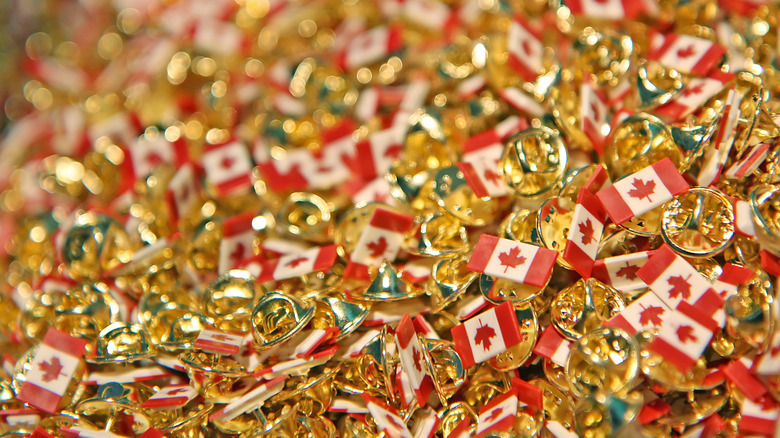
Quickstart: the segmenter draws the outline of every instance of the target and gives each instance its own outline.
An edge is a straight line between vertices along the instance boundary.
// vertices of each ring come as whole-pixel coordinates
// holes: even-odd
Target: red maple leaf
[[[304,262],[308,260],[308,258],[306,257],[300,256],[286,263],[286,266],[293,268],[297,267],[299,264]]]
[[[500,262],[501,266],[505,266],[504,273],[510,268],[514,268],[522,264],[526,261],[526,257],[520,256],[520,247],[515,247],[507,252],[500,253],[498,257]]]
[[[693,45],[688,45],[688,46],[684,48],[678,49],[676,53],[678,58],[686,58],[693,55],[695,52]]]
[[[370,254],[371,257],[376,258],[382,256],[386,251],[388,247],[388,244],[385,237],[381,237],[375,242],[371,242],[367,244],[368,249],[371,251]]]
[[[677,328],[676,334],[678,338],[681,342],[686,343],[690,340],[695,342],[699,339],[694,335],[694,330],[692,326],[686,325],[682,325]]]
[[[484,176],[485,180],[489,181],[494,185],[498,185],[501,180],[501,176],[497,173],[491,169],[485,169],[484,174]]]
[[[497,407],[493,409],[490,413],[485,419],[488,422],[492,422],[497,419],[500,418],[503,413],[503,407],[501,406],[497,406]]]
[[[524,53],[528,55],[533,55],[535,51],[534,47],[528,39],[524,39],[521,43],[521,48]]]
[[[770,352],[770,356],[774,357],[778,355],[779,352],[780,354],[780,345],[776,345],[778,346],[773,347]]]
[[[602,119],[601,112],[599,107],[595,102],[591,102],[593,103],[590,103],[591,115],[591,119],[598,122]]]
[[[225,158],[224,156],[220,162],[220,166],[224,169],[229,169],[233,166],[234,162],[235,161],[233,157],[227,156]]]
[[[690,293],[691,286],[687,281],[690,276],[684,278],[679,275],[677,276],[670,276],[667,280],[668,284],[672,286],[668,293],[670,298],[676,298],[680,296],[685,300],[689,298],[691,294]]]
[[[579,223],[579,230],[582,235],[582,244],[587,245],[592,241],[594,241],[593,237],[594,231],[590,219],[586,219],[585,223]]]
[[[402,146],[398,145],[394,145],[389,147],[388,147],[385,151],[383,155],[386,157],[390,157],[394,159],[398,159],[403,150]]]
[[[639,269],[639,267],[635,265],[631,265],[626,261],[626,266],[622,267],[614,274],[618,277],[623,277],[629,280],[634,280],[639,277],[635,274]]]
[[[146,155],[145,160],[147,164],[151,167],[155,167],[162,162],[163,162],[163,158],[157,153],[153,151]]]
[[[230,260],[235,263],[236,262],[241,261],[244,257],[245,247],[243,243],[241,242],[237,242],[234,247],[234,248],[233,252],[229,255]]]
[[[647,308],[643,308],[640,314],[639,322],[644,326],[648,324],[656,325],[656,326],[660,325],[664,321],[659,317],[665,313],[665,309],[660,306],[652,306],[652,305]]]
[[[703,90],[703,83],[699,83],[694,86],[685,88],[681,93],[682,97],[687,97],[691,95],[700,94]]]
[[[232,340],[232,338],[226,335],[222,334],[213,334],[212,333],[211,338],[216,340],[221,341],[227,342]]]
[[[185,388],[175,388],[171,390],[170,390],[165,394],[169,396],[175,395],[181,393],[187,392],[189,390]]]
[[[413,352],[412,354],[414,362],[414,365],[418,372],[422,372],[422,363],[423,359],[421,354],[419,350],[418,349],[413,347]]]
[[[67,375],[61,372],[63,367],[58,357],[54,356],[48,361],[43,361],[38,364],[39,368],[43,373],[42,380],[46,382],[56,381],[60,375],[67,376]]]
[[[649,196],[654,193],[654,189],[656,184],[655,181],[651,181],[645,182],[638,178],[634,178],[632,184],[634,188],[628,192],[628,195],[638,199],[647,198],[647,201],[651,201]]]
[[[491,343],[490,339],[496,336],[495,331],[492,327],[483,324],[481,320],[479,320],[481,325],[476,330],[474,340],[475,344],[480,345],[481,343],[483,350],[488,351],[491,347]]]

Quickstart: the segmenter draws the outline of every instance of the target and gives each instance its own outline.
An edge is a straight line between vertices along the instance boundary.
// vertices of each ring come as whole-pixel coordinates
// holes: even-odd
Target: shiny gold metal
[[[65,233],[61,248],[61,254],[67,270],[72,278],[85,280],[94,278],[108,273],[131,260],[133,252],[133,247],[125,230],[118,222],[107,216],[89,212],[82,212],[76,216],[71,226]]]
[[[639,348],[635,340],[623,330],[618,328],[602,327],[588,332],[572,343],[570,352],[566,367],[566,373],[569,379],[572,393],[580,397],[593,395],[600,391],[605,391],[616,396],[624,395],[635,386],[640,369],[639,364]]]
[[[461,221],[465,226],[483,226],[493,221],[499,210],[499,200],[482,198],[476,196],[468,184],[462,171],[456,166],[449,166],[439,170],[434,177],[435,185],[433,192],[436,202],[441,208]]]
[[[281,205],[277,214],[277,224],[291,234],[302,237],[310,241],[319,242],[328,242],[332,237],[333,227],[331,206],[319,196],[311,193],[296,192],[289,195]]]
[[[520,330],[521,342],[510,348],[505,352],[499,354],[488,362],[490,366],[499,371],[509,371],[517,368],[524,364],[531,356],[537,339],[538,329],[538,324],[536,315],[530,303],[526,302],[522,304],[515,304],[515,312]]]
[[[592,278],[579,280],[573,285],[560,291],[551,305],[550,314],[553,324],[559,332],[571,340],[575,340],[583,336],[587,333],[601,326],[603,322],[609,319],[624,309],[627,304],[625,299],[620,292]]]
[[[433,299],[434,307],[433,311],[438,312],[451,305],[461,297],[478,276],[478,274],[465,268],[469,258],[463,255],[452,258],[449,258],[438,261],[433,268],[427,286],[428,292]]]
[[[751,192],[749,200],[753,214],[753,218],[755,222],[756,238],[763,248],[777,254],[780,254],[780,187],[772,185],[763,185],[755,187]]]
[[[420,236],[416,248],[410,248],[412,251],[425,256],[446,256],[468,251],[469,249],[469,242],[466,228],[463,225],[458,219],[448,214],[431,213],[425,216],[420,226]]]
[[[574,210],[576,203],[564,198],[557,197],[546,200],[542,205],[537,214],[537,232],[540,240],[545,247],[558,252],[556,263],[560,266],[567,269],[572,269],[571,265],[563,259],[563,253],[566,246],[567,238],[573,218]]]
[[[541,127],[527,129],[511,137],[506,143],[506,148],[500,162],[500,168],[505,181],[513,193],[518,196],[528,198],[535,198],[558,188],[565,174],[568,157],[566,148],[556,132],[548,128]]]
[[[212,400],[217,403],[227,401],[246,392],[250,388],[246,384],[236,385],[240,380],[249,374],[243,365],[229,357],[218,354],[212,354],[197,350],[187,350],[179,355],[179,361],[185,366],[191,384],[204,398]]]
[[[618,436],[623,433],[627,436],[639,436],[638,422],[634,421],[642,408],[643,400],[642,394],[636,391],[617,397],[606,391],[586,397],[581,398],[575,406],[575,428],[577,435],[585,437],[608,436]]]
[[[605,145],[602,158],[613,181],[615,181],[624,175],[632,173],[650,165],[667,156],[679,167],[683,162],[683,154],[673,139],[670,129],[662,120],[648,113],[637,113],[628,117],[619,124],[610,135]]]
[[[146,333],[139,324],[134,324],[119,322],[110,324],[99,333],[95,351],[95,355],[87,358],[88,362],[96,364],[113,364],[131,362],[143,359],[149,358],[153,353]]]
[[[251,325],[255,348],[260,351],[269,349],[288,340],[307,325],[314,315],[314,306],[305,304],[295,297],[278,292],[269,292],[260,297],[251,315]]]
[[[662,385],[672,390],[683,391],[689,391],[695,389],[702,389],[715,387],[723,382],[723,376],[719,377],[709,369],[705,358],[700,358],[689,371],[683,372],[669,363],[664,357],[648,349],[649,344],[657,334],[652,330],[639,331],[635,337],[640,351],[640,364],[642,373]]]
[[[732,203],[719,191],[709,188],[695,187],[676,197],[664,205],[661,223],[661,235],[666,243],[682,255],[689,257],[711,257],[723,251],[730,243],[735,233],[735,218]]]
[[[254,280],[249,272],[242,270],[231,270],[211,282],[204,293],[204,299],[203,311],[206,316],[213,319],[217,328],[224,330],[242,332],[249,332],[252,324],[251,319],[253,310],[258,297],[266,290]]]

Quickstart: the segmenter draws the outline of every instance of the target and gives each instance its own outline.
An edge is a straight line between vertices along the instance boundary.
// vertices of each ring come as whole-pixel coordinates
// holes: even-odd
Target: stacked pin
[[[768,0],[633,1],[629,0],[125,0],[108,2],[15,3],[5,8],[0,127],[0,352],[0,436],[7,437],[437,437],[774,436],[780,434],[780,313],[774,291],[780,271],[780,102],[778,5]]]

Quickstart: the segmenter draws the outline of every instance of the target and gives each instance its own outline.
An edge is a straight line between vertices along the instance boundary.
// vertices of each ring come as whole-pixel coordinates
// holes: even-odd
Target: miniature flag
[[[607,215],[599,201],[593,193],[583,188],[578,195],[566,244],[562,257],[584,278],[589,278],[598,252],[601,236],[607,219]]]
[[[780,374],[780,331],[775,331],[773,335],[766,351],[754,360],[753,370],[756,374],[763,375],[775,375]]]
[[[726,170],[725,177],[731,179],[740,179],[751,174],[757,170],[769,154],[770,144],[766,143],[760,143],[753,146],[741,159]]]
[[[582,129],[585,134],[591,142],[597,152],[601,153],[609,129],[608,116],[608,107],[602,92],[594,88],[591,84],[585,82],[581,85],[580,92],[580,109]]]
[[[739,285],[744,285],[751,281],[755,274],[755,271],[747,267],[730,263],[726,263],[723,267],[723,271],[716,281],[712,285],[713,290],[725,299],[733,295],[737,294]]]
[[[271,366],[255,371],[253,376],[260,377],[267,379],[271,379],[282,376],[304,373],[311,368],[324,364],[334,356],[339,347],[335,345],[313,353],[308,356],[289,360],[277,363]]]
[[[197,391],[191,386],[185,384],[183,385],[170,385],[161,389],[143,403],[142,407],[146,409],[152,409],[165,410],[181,408],[198,395]]]
[[[388,438],[414,438],[408,429],[404,421],[394,409],[378,399],[367,394],[363,393],[362,396],[366,403],[368,409],[376,424],[378,430],[384,432]]]
[[[749,435],[756,434],[771,437],[775,436],[776,424],[778,419],[779,413],[777,405],[767,397],[759,403],[746,399],[742,402],[740,411],[741,417],[739,424],[739,433]]]
[[[758,402],[767,392],[767,387],[757,378],[750,372],[753,365],[753,361],[744,356],[739,359],[733,360],[729,363],[719,367],[728,380],[743,394],[751,401]]]
[[[392,25],[388,26],[379,26],[361,33],[354,37],[343,52],[339,54],[338,64],[344,69],[353,69],[375,63],[386,58],[393,52],[397,51],[402,48],[402,28]]]
[[[565,3],[573,15],[591,17],[604,20],[612,20],[614,21],[628,19],[635,19],[642,11],[641,2],[630,0],[567,0]]]
[[[127,148],[130,158],[130,162],[135,179],[146,178],[158,165],[165,164],[178,168],[187,162],[188,156],[187,146],[183,138],[181,138],[174,142],[170,142],[162,135],[158,134],[156,138],[150,139],[144,135],[140,136],[136,142]]]
[[[314,329],[302,330],[298,333],[292,336],[289,340],[284,342],[274,354],[278,359],[283,360],[291,358],[302,358],[310,356],[322,345],[326,343],[338,335],[339,331],[339,327],[328,327],[324,329]]]
[[[714,331],[718,329],[717,323],[689,304],[683,301],[674,312],[670,312],[659,329],[657,335],[648,346],[650,350],[662,356],[670,363],[683,372],[688,371],[699,359],[708,345]]]
[[[11,428],[23,427],[27,428],[36,426],[44,415],[43,413],[36,409],[22,408],[18,409],[8,409],[0,410],[0,425],[5,424]]]
[[[384,175],[396,159],[400,158],[403,153],[403,142],[407,127],[402,124],[398,124],[377,132],[372,133],[365,139],[359,142],[356,146],[356,156],[353,163],[355,172],[359,174],[364,180],[370,180],[376,177]]]
[[[426,404],[429,396],[433,389],[433,383],[431,379],[427,374],[427,368],[423,353],[422,346],[417,336],[413,321],[407,312],[396,328],[395,338],[398,349],[402,369],[409,377],[411,386],[417,397],[418,405],[422,406]]]
[[[359,414],[368,414],[369,412],[365,402],[361,399],[349,397],[334,397],[328,409],[329,412],[341,412]]]
[[[329,245],[325,246],[312,248],[302,252],[286,255],[279,258],[265,261],[260,264],[257,271],[249,271],[256,276],[258,282],[263,283],[269,281],[277,281],[296,277],[313,272],[327,269],[333,265],[337,256],[337,245]]]
[[[732,201],[734,209],[735,221],[735,231],[739,234],[749,237],[755,237],[756,233],[755,229],[754,214],[749,203],[735,197]]]
[[[513,389],[508,392],[496,397],[482,408],[479,415],[476,433],[479,438],[491,432],[504,432],[510,430],[514,425],[518,407],[517,389]]]
[[[732,73],[724,73],[720,71],[716,71],[707,77],[695,78],[691,80],[668,102],[658,107],[655,111],[656,115],[672,120],[678,120],[683,118],[697,110],[712,97],[723,89],[727,83],[736,76]]]
[[[223,235],[220,245],[220,250],[218,272],[222,274],[235,267],[243,260],[255,255],[254,245],[255,231],[253,227],[253,220],[257,215],[252,212],[225,219],[223,223]]]
[[[378,202],[392,206],[396,204],[395,200],[391,193],[389,184],[383,176],[379,176],[370,181],[364,181],[358,177],[352,179],[342,186],[349,195],[353,203],[367,202]]]
[[[172,224],[177,224],[180,218],[186,215],[197,206],[200,195],[201,186],[194,166],[190,163],[186,163],[178,169],[167,185],[165,196],[165,200],[170,210]]]
[[[17,395],[18,399],[48,413],[55,414],[58,410],[60,400],[66,392],[80,364],[87,344],[85,340],[72,336],[50,327],[38,348],[31,362],[26,378]]]
[[[569,430],[564,425],[559,422],[551,420],[546,420],[545,425],[548,431],[553,437],[558,438],[580,438],[576,433]]]
[[[453,327],[451,331],[456,351],[460,356],[465,368],[484,362],[520,343],[522,339],[517,319],[511,302],[507,301]]]
[[[218,420],[224,422],[231,420],[246,412],[250,412],[263,405],[264,402],[281,391],[284,386],[284,382],[288,376],[281,376],[270,380],[261,382],[257,384],[247,392],[241,396],[231,401],[219,410],[213,413],[209,417],[210,421]]]
[[[558,253],[552,250],[490,235],[481,234],[467,265],[467,269],[516,282],[541,288],[546,285],[551,275]]]
[[[125,384],[170,377],[171,373],[157,366],[146,366],[137,368],[123,368],[105,371],[95,372],[90,372],[81,382],[90,385],[101,385],[113,382]]]
[[[709,40],[688,35],[676,34],[654,35],[653,48],[649,54],[648,59],[655,60],[665,66],[670,67],[683,73],[705,76],[718,64],[725,53],[725,47]]]
[[[634,301],[618,314],[613,317],[604,324],[607,326],[622,328],[632,336],[642,330],[655,328],[659,328],[663,325],[664,321],[673,311],[658,296],[651,292],[647,292]]]
[[[463,420],[459,422],[455,428],[445,437],[448,438],[471,438],[474,436],[471,430],[472,428],[471,424],[468,418],[464,418]]]
[[[635,253],[611,257],[595,261],[591,274],[594,278],[623,292],[627,292],[647,287],[644,281],[635,274],[647,261],[652,251],[643,251]]]
[[[723,168],[728,158],[737,134],[738,122],[740,114],[739,107],[743,94],[735,92],[735,86],[732,86],[726,100],[727,102],[723,110],[716,136],[713,142],[714,147],[706,148],[697,178],[697,186],[706,187],[713,183],[720,175]]]
[[[545,328],[536,344],[534,348],[534,353],[549,360],[555,364],[562,367],[566,365],[570,351],[571,342],[556,331],[551,324]]]
[[[510,105],[519,111],[533,117],[540,117],[545,114],[545,109],[537,100],[520,89],[516,87],[509,87],[498,90],[498,95]]]
[[[674,196],[687,190],[689,187],[671,160],[667,157],[626,177],[601,190],[596,194],[612,220],[618,225],[634,217],[639,216],[671,200]]]
[[[205,328],[200,333],[194,344],[194,347],[206,351],[221,354],[229,355],[237,353],[240,349],[243,343],[244,335],[240,333],[235,333],[223,331],[215,329]]]
[[[656,250],[645,265],[640,269],[636,273],[667,306],[674,309],[682,302],[694,303],[703,297],[709,302],[700,302],[705,306],[698,309],[709,315],[723,306],[723,299],[712,289],[709,281],[684,259],[678,255],[670,248],[664,244]]]
[[[126,436],[118,435],[106,430],[101,430],[75,425],[70,427],[61,427],[60,430],[64,438],[127,438]]]
[[[458,165],[470,187],[478,197],[500,197],[508,194],[508,189],[499,170],[499,162],[504,149],[503,142],[495,130],[490,130],[467,139],[464,145],[464,152],[463,161]]]
[[[120,111],[120,112],[90,126],[88,130],[90,141],[94,144],[97,139],[104,136],[111,138],[117,144],[132,144],[137,138],[144,128],[137,114],[133,112]]]
[[[411,21],[420,25],[439,32],[446,30],[447,28],[456,24],[457,16],[445,4],[435,0],[404,0],[402,3],[402,11],[404,16]]]
[[[413,217],[401,214],[378,207],[374,212],[368,224],[363,230],[354,249],[350,255],[350,260],[343,275],[348,278],[357,278],[368,279],[368,267],[379,265],[383,260],[392,261],[397,257],[405,238],[405,233],[411,230],[414,224]]]
[[[251,174],[254,166],[243,143],[234,140],[227,143],[208,146],[205,150],[202,157],[202,165],[205,170],[206,180],[221,195],[228,195],[243,190],[249,189],[252,185]]]
[[[514,71],[518,73],[523,80],[530,82],[535,82],[538,76],[543,69],[543,55],[544,47],[540,37],[535,31],[531,29],[528,22],[518,15],[510,24],[510,26],[507,37],[507,49],[509,56],[507,63]]]

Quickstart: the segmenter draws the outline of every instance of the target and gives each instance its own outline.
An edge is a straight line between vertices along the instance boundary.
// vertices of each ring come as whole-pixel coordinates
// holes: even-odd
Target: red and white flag
[[[725,365],[721,365],[719,368],[730,382],[748,399],[757,402],[769,391],[761,380],[754,376],[751,370],[754,365],[753,360],[744,356],[739,359],[735,359]]]
[[[514,388],[508,392],[496,397],[480,409],[476,432],[478,438],[492,432],[505,432],[510,430],[514,425],[518,408],[518,404],[517,389]]]
[[[133,112],[126,112],[122,111],[115,114],[90,126],[88,130],[88,134],[92,144],[99,138],[105,136],[110,138],[118,144],[132,144],[143,130],[143,127],[138,115]]]
[[[305,274],[326,269],[333,265],[337,256],[337,245],[326,245],[328,246],[316,247],[298,253],[290,254],[275,259],[259,261],[255,264],[252,260],[240,265],[254,276],[260,284],[269,281],[276,281],[298,277]]]
[[[192,163],[185,163],[176,172],[169,182],[165,195],[165,200],[169,208],[172,224],[177,224],[180,218],[184,216],[196,207],[200,198],[201,188],[200,182],[195,167]]]
[[[650,350],[662,356],[671,364],[683,372],[688,371],[701,357],[715,331],[719,329],[717,323],[708,316],[704,314],[688,303],[683,302],[673,312],[669,312],[660,328],[657,335],[648,346]]]
[[[724,174],[726,178],[733,179],[740,179],[751,174],[756,171],[766,158],[768,156],[771,145],[768,143],[760,143],[755,145],[737,162],[728,168]]]
[[[756,233],[755,228],[754,215],[750,203],[737,198],[732,198],[732,203],[734,208],[735,222],[735,231],[739,234],[749,237],[755,237]]]
[[[415,421],[411,432],[414,438],[433,438],[437,430],[441,420],[435,411],[429,407],[423,408],[423,413],[419,414],[420,411],[415,412]]]
[[[663,324],[664,320],[673,312],[658,296],[651,292],[646,292],[630,304],[623,310],[605,323],[606,326],[617,327],[623,329],[631,335],[635,335],[638,331],[655,328],[660,328]]]
[[[350,197],[353,203],[367,202],[379,202],[391,206],[397,205],[391,193],[389,184],[383,176],[379,176],[369,181],[365,181],[358,177],[354,177],[342,186],[344,190]]]
[[[709,147],[705,149],[698,174],[696,177],[697,185],[702,187],[706,187],[713,183],[720,175],[729,155],[737,135],[738,122],[740,114],[739,107],[744,94],[736,92],[735,86],[732,86],[726,99],[726,104],[722,112],[715,138],[712,143],[714,147]]]
[[[776,425],[780,412],[777,405],[768,397],[757,403],[747,399],[742,402],[740,411],[741,417],[739,424],[739,433],[749,435],[762,435],[766,437],[775,437]]]
[[[594,278],[623,292],[627,292],[647,287],[646,283],[635,273],[647,262],[652,251],[642,251],[640,252],[611,257],[595,261],[591,274]]]
[[[467,368],[490,359],[518,344],[522,341],[522,337],[516,315],[511,302],[507,301],[492,308],[452,328],[451,331],[456,351],[461,358],[464,367]]]
[[[457,15],[445,4],[436,0],[404,0],[402,3],[402,14],[409,20],[417,24],[439,32],[443,31],[457,23]]]
[[[185,384],[180,385],[170,385],[161,389],[143,403],[142,406],[145,409],[167,410],[181,408],[196,397],[198,393],[194,388]]]
[[[595,18],[603,20],[615,20],[633,19],[637,18],[642,11],[642,5],[641,1],[627,0],[568,0],[564,3],[570,9],[572,14],[576,16],[583,16]]]
[[[199,334],[193,346],[204,351],[227,355],[236,354],[240,349],[246,336],[242,333],[238,333],[223,331],[211,328],[205,328]]]
[[[666,305],[674,310],[682,301],[691,304],[697,303],[699,310],[709,315],[722,308],[724,301],[711,287],[711,283],[682,257],[678,255],[670,248],[664,244],[656,250],[645,265],[635,272]],[[698,301],[703,297],[705,301]]]
[[[221,195],[228,195],[240,191],[249,189],[252,185],[251,174],[254,166],[247,150],[243,143],[235,140],[226,143],[208,146],[202,155],[202,165],[205,171],[206,180]]]
[[[368,279],[368,266],[378,266],[383,260],[394,261],[400,251],[405,238],[405,233],[411,230],[414,224],[414,218],[412,217],[381,208],[376,208],[368,224],[363,230],[354,249],[350,255],[350,260],[343,275],[348,278],[357,278]]]
[[[725,73],[720,71],[716,71],[707,77],[695,78],[691,80],[668,102],[656,108],[654,113],[659,116],[673,121],[681,119],[694,112],[698,109],[712,97],[723,89],[729,81],[731,81],[736,75],[732,73]]]
[[[95,429],[91,427],[78,425],[74,425],[70,427],[61,427],[60,430],[64,438],[128,438],[124,435],[115,434],[107,430]]]
[[[384,432],[388,438],[414,438],[408,429],[404,420],[394,409],[380,400],[363,392],[362,396],[366,403],[369,411],[374,420],[378,430]]]
[[[260,382],[244,394],[237,398],[231,401],[223,407],[209,416],[210,421],[216,420],[226,422],[231,420],[246,412],[250,412],[263,405],[264,402],[281,391],[288,376],[280,376],[269,380]]]
[[[665,35],[655,34],[651,43],[652,47],[647,59],[658,61],[663,65],[687,74],[694,74],[700,76],[705,76],[718,64],[725,53],[725,48],[721,45],[706,39],[680,34],[669,34]]]
[[[402,48],[402,28],[395,25],[387,25],[385,26],[379,26],[356,35],[343,51],[339,55],[338,63],[344,69],[355,69],[359,67],[366,66],[385,59],[392,53]]]
[[[122,384],[127,384],[151,380],[167,378],[171,376],[170,372],[158,366],[145,366],[137,368],[130,368],[110,369],[106,371],[90,372],[81,382],[90,385],[102,385],[108,383],[114,382]]]
[[[407,312],[396,328],[395,339],[398,350],[401,366],[404,372],[408,375],[411,387],[416,395],[418,406],[425,405],[433,389],[433,383],[431,378],[427,373],[427,366],[424,357],[423,351],[412,320]]]
[[[146,178],[157,166],[164,164],[178,168],[188,161],[188,156],[187,145],[182,137],[173,142],[168,141],[162,134],[158,134],[155,138],[151,139],[143,135],[139,137],[136,142],[128,146],[127,150],[129,154],[133,174],[136,179]]]
[[[467,269],[516,282],[541,288],[546,285],[551,275],[558,253],[552,250],[490,235],[481,235],[467,264]]]
[[[508,189],[499,170],[499,162],[504,149],[503,141],[496,130],[490,130],[471,137],[465,141],[463,161],[457,165],[463,173],[467,182],[477,196],[497,198],[508,194]]]
[[[278,347],[273,355],[280,360],[284,360],[292,358],[302,358],[310,356],[321,346],[329,342],[339,334],[339,327],[329,327],[324,329],[316,329],[302,330]]]
[[[593,193],[583,188],[578,195],[577,203],[574,209],[566,245],[562,257],[584,278],[591,277],[591,272],[598,252],[600,240],[607,218],[607,214],[599,201]]]
[[[254,376],[259,377],[263,377],[266,379],[272,379],[280,376],[284,376],[296,374],[305,374],[309,369],[323,364],[330,360],[335,354],[339,347],[337,345],[333,345],[322,350],[314,352],[307,356],[280,362],[268,367],[260,369],[254,372]]]
[[[726,263],[723,267],[721,275],[712,284],[712,289],[722,297],[726,299],[733,295],[737,294],[739,285],[744,285],[751,281],[755,274],[754,270],[741,265]]]
[[[356,156],[353,163],[355,172],[359,174],[364,180],[370,180],[376,177],[384,175],[391,166],[395,160],[400,158],[403,153],[403,142],[407,127],[402,124],[398,124],[377,132],[372,133],[365,139],[359,142],[356,147]]]
[[[585,81],[581,86],[580,91],[580,109],[582,129],[585,134],[591,142],[598,153],[603,151],[604,142],[609,132],[610,126],[608,120],[608,115],[609,109],[606,103],[606,98],[603,93]]]
[[[548,359],[555,364],[562,367],[566,365],[570,351],[571,341],[559,334],[551,324],[545,328],[536,344],[534,348],[534,353],[539,356]]]
[[[531,28],[528,22],[520,16],[516,16],[510,24],[507,36],[507,49],[509,56],[507,63],[523,80],[534,83],[544,67],[543,62],[544,46],[539,35],[536,30]]]
[[[618,225],[634,217],[639,216],[661,205],[670,200],[676,195],[689,189],[689,185],[685,181],[672,161],[667,157],[626,177],[601,190],[596,194],[612,220]]]
[[[763,375],[776,375],[780,373],[780,331],[776,330],[773,335],[766,351],[754,360],[753,370],[756,374]]]
[[[253,220],[257,215],[251,212],[236,216],[223,220],[223,235],[220,245],[220,252],[218,270],[219,274],[224,273],[233,268],[240,262],[255,255],[254,243],[256,231],[253,227]]]
[[[38,348],[32,360],[24,382],[17,395],[17,399],[41,410],[53,414],[57,413],[60,401],[67,390],[80,364],[87,344],[85,340],[70,335],[50,327]]]
[[[545,112],[544,107],[533,97],[516,87],[509,87],[498,90],[499,96],[507,102],[511,106],[519,111],[532,117],[541,117]]]

